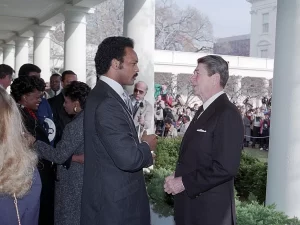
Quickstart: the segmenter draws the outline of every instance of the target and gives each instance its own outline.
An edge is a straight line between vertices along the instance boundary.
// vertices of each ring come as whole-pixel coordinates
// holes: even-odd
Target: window
[[[268,49],[262,49],[261,52],[261,58],[268,58]]]
[[[264,33],[268,33],[269,31],[269,13],[265,13],[263,14],[262,15],[262,32]]]

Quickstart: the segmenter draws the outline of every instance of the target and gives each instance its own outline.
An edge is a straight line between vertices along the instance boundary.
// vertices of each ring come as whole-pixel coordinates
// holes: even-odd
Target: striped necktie
[[[136,101],[134,106],[133,107],[133,116],[134,118],[139,108],[139,104],[141,104],[137,101]]]
[[[130,113],[131,115],[132,113],[132,103],[130,98],[126,92],[124,91],[122,95],[123,95],[123,99]]]

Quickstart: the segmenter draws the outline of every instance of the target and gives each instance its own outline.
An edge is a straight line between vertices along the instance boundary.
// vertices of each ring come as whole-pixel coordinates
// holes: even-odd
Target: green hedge
[[[246,203],[242,203],[238,201],[236,201],[236,205],[237,223],[239,225],[300,225],[300,221],[297,218],[289,219],[284,213],[276,211],[275,206],[275,205],[270,206],[266,206],[266,207],[256,202]]]
[[[287,216],[280,212],[276,211],[274,206],[270,206],[264,207],[261,203],[265,202],[267,170],[267,164],[259,161],[259,160],[243,152],[242,154],[239,172],[235,180],[235,186],[237,198],[236,202],[237,218],[237,225],[300,225],[300,222],[296,219],[288,219]],[[156,154],[155,168],[151,173],[146,175],[146,180],[148,193],[155,212],[162,216],[168,216],[173,215],[173,204],[174,206],[173,196],[165,193],[163,187],[165,177],[173,173],[177,162],[181,139],[159,139]],[[249,200],[254,199],[259,202]]]
[[[237,191],[237,195],[243,200],[248,200],[249,196],[254,195],[256,200],[260,203],[263,203],[265,200],[266,190],[267,168],[267,163],[261,162],[257,159],[251,156],[243,151],[242,153],[241,162],[238,175],[235,180],[235,187]],[[167,170],[174,171],[178,157],[181,141],[180,137],[175,139],[159,139],[158,142],[156,154],[155,167],[157,169],[163,168]]]
[[[258,202],[262,204],[265,202],[266,191],[267,171],[267,163],[262,162],[255,158],[244,152],[242,154],[239,172],[235,179],[235,188],[237,191],[239,197],[243,200],[249,199],[250,194],[253,194]]]
[[[162,168],[174,171],[178,159],[178,155],[180,147],[181,142],[181,138],[173,138],[175,139],[169,138],[160,138],[158,141],[157,145],[157,149],[155,153],[156,154],[155,167],[156,169]]]
[[[285,214],[281,212],[277,212],[274,205],[265,207],[257,202],[240,202],[237,198],[236,201],[237,225],[300,225],[300,221],[295,218],[290,220]],[[171,174],[172,172],[171,170],[167,170],[163,168],[155,169],[150,173],[152,174],[147,174],[147,188],[150,200],[153,206],[153,211],[160,215],[165,217],[173,215],[173,207],[174,205],[173,196],[165,193],[163,187],[165,177]]]

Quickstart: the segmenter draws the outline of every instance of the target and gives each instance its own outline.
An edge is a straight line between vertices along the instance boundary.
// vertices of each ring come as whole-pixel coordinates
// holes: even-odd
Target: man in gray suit
[[[146,100],[144,98],[147,93],[148,89],[148,87],[146,83],[142,81],[140,81],[135,84],[134,91],[133,95],[131,95],[131,99],[133,108],[133,119],[136,127],[140,128],[136,130],[138,130],[142,133],[144,130],[151,129],[153,124],[154,119],[153,110],[153,106]]]
[[[122,87],[124,85],[133,85],[139,70],[137,65],[138,61],[137,55],[133,49],[134,45],[131,39],[123,37],[109,37],[100,44],[95,59],[96,71],[98,76],[101,75],[96,87],[91,92],[86,103],[84,127],[85,137],[85,156],[84,179],[82,199],[81,225],[150,225],[150,214],[149,203],[142,169],[150,166],[153,162],[151,151],[155,150],[157,141],[155,135],[143,135],[140,143],[132,117],[132,104],[129,97]]]

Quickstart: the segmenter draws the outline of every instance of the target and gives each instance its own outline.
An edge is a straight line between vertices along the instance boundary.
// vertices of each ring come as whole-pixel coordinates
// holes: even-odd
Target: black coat
[[[40,200],[40,204],[39,225],[53,225],[54,221],[54,194],[55,178],[55,174],[54,170],[52,166],[52,162],[42,158],[40,158],[37,166],[40,174],[42,185],[41,195]],[[34,118],[25,108],[21,108],[21,112],[23,116],[23,120],[26,128],[30,134],[38,140],[42,141],[48,144],[50,144],[46,130],[43,126],[39,121],[39,120]]]
[[[175,217],[176,225],[231,225],[236,224],[236,220],[234,198],[234,178],[238,171],[243,141],[243,122],[240,114],[237,108],[228,99],[226,94],[222,94],[202,113],[198,120],[196,115],[184,136],[181,147],[175,175],[177,177],[181,177],[185,187],[185,191],[175,196]]]
[[[61,139],[63,132],[64,129],[67,123],[71,122],[71,121],[73,117],[69,115],[68,115],[63,106],[64,102],[64,96],[62,92],[60,94],[52,98],[48,99],[48,101],[51,107],[53,114],[53,119],[56,126],[56,134],[54,143],[55,147],[56,145]]]
[[[150,225],[150,214],[149,203],[143,173],[143,168],[151,165],[153,161],[149,146],[145,143],[139,143],[138,136],[131,116],[122,98],[108,85],[104,81],[99,81],[96,86],[91,92],[86,103],[84,123],[85,143],[84,181],[83,186],[81,216],[81,225]]]

